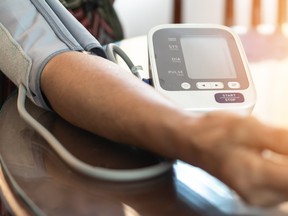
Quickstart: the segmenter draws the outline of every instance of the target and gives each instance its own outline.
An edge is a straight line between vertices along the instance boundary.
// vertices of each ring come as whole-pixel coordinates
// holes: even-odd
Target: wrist
[[[201,164],[201,157],[205,152],[203,144],[203,140],[199,139],[199,135],[206,133],[202,129],[207,124],[203,121],[203,117],[199,115],[194,115],[190,113],[185,113],[179,120],[178,125],[175,124],[176,128],[175,129],[175,137],[174,148],[175,158],[179,159],[193,165],[198,166]]]
[[[173,159],[179,159],[192,164],[196,165],[199,161],[198,157],[200,152],[204,152],[203,146],[201,146],[201,141],[197,139],[197,134],[203,131],[198,126],[202,127],[202,117],[188,113],[188,112],[180,110],[177,108],[172,110],[164,111],[156,117],[157,121],[153,123],[150,122],[146,131],[146,136],[141,138],[141,141],[136,143],[141,143],[141,146],[147,147],[154,152]]]
[[[188,163],[196,166],[213,173],[213,170],[215,170],[215,166],[220,166],[220,164],[211,163],[211,161],[223,161],[222,159],[233,145],[232,144],[235,140],[239,140],[242,132],[241,127],[242,129],[243,118],[239,116],[230,113],[222,112],[212,112],[207,114],[196,117],[192,117],[192,119],[187,118],[187,120],[183,126],[183,142],[180,142],[178,146],[179,148],[178,154],[178,158]]]

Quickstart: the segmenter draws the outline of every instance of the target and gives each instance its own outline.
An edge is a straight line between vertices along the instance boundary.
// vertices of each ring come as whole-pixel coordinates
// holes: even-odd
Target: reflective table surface
[[[1,163],[0,184],[2,200],[10,213],[17,215],[51,215],[55,216],[72,215],[152,216],[163,215],[167,216],[230,215],[270,215],[277,216],[288,214],[288,208],[286,203],[276,208],[270,209],[259,209],[246,206],[235,193],[219,181],[202,170],[179,161],[175,162],[173,169],[160,176],[147,180],[131,182],[110,182],[88,177],[77,172],[67,166],[43,139],[19,117],[16,105],[17,95],[13,94],[6,102],[0,112],[0,141]],[[143,167],[159,162],[159,157],[148,152],[128,146],[117,144],[82,130],[68,123],[54,113],[45,111],[26,101],[27,110],[42,124],[51,131],[62,144],[78,158],[92,165],[120,169]],[[256,106],[252,114],[264,122],[281,127],[288,128],[288,100],[284,96],[288,91],[288,61],[285,56],[256,60],[255,50],[246,50],[250,59],[252,75],[254,79],[258,97]],[[142,64],[147,72],[147,54],[145,36],[122,42],[123,48],[136,64]],[[244,46],[251,47],[247,41],[243,38]]]
[[[178,175],[186,175],[186,171],[175,174],[172,170],[161,176],[149,180],[125,183],[104,181],[85,176],[74,171],[64,164],[46,142],[32,129],[19,118],[16,108],[16,95],[8,100],[2,110],[0,120],[0,148],[4,177],[17,200],[33,214],[62,215],[186,215],[198,215],[198,211],[204,210],[203,203],[215,212],[217,209],[207,202],[198,194],[190,189],[184,182],[176,180]],[[77,157],[89,164],[119,169],[123,168],[127,169],[146,166],[157,162],[157,156],[132,147],[116,144],[75,127],[66,122],[55,114],[43,111],[27,101],[27,108],[36,119],[53,133],[62,144]],[[181,165],[176,163],[176,167]]]

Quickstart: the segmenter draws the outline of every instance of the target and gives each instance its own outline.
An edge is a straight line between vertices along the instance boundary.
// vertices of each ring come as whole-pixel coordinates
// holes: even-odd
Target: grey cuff
[[[0,0],[0,23],[2,23],[2,33],[5,37],[5,41],[1,39],[0,56],[4,56],[1,60],[0,69],[17,85],[23,82],[28,92],[28,96],[38,105],[46,109],[50,109],[46,103],[41,91],[40,80],[43,69],[49,60],[59,53],[70,51],[90,51],[97,55],[105,57],[105,53],[96,39],[70,14],[66,10],[59,2],[59,0]],[[20,60],[13,59],[13,52],[20,52],[14,55],[19,56]],[[62,12],[68,15],[63,17]]]

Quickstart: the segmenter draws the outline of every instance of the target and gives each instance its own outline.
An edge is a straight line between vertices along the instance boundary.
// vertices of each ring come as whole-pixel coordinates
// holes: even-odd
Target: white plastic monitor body
[[[154,87],[158,91],[169,98],[182,108],[188,111],[199,114],[205,113],[211,111],[230,111],[245,115],[251,114],[256,101],[256,95],[254,85],[250,73],[247,59],[239,37],[230,28],[219,25],[195,24],[168,24],[158,26],[150,30],[148,36],[148,46],[150,73]]]

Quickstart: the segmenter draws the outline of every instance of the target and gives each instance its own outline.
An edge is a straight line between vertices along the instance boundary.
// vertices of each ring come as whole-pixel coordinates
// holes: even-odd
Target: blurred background
[[[248,59],[252,76],[255,84],[257,95],[257,102],[252,114],[265,122],[282,127],[288,128],[288,111],[287,113],[288,102],[285,95],[288,95],[288,89],[287,85],[288,75],[288,43],[287,10],[288,0],[115,0],[115,8],[121,21],[126,39],[135,37],[135,40],[129,40],[130,45],[134,41],[136,47],[142,45],[137,39],[142,37],[136,37],[142,35],[147,35],[148,31],[156,25],[175,22],[175,11],[181,12],[176,21],[184,23],[209,23],[222,24],[233,27],[240,37]],[[135,58],[139,55],[133,52],[133,46],[127,45],[124,50],[132,56],[137,64],[141,63],[141,58]],[[181,2],[181,8],[177,7]],[[139,65],[148,65],[148,63]],[[145,67],[145,71],[149,71]]]
[[[122,23],[126,39],[127,38],[145,34],[154,26],[165,23],[169,23],[173,22],[173,16],[175,8],[174,4],[177,0],[120,0],[116,0],[114,4],[116,10]],[[225,3],[233,0],[181,0],[181,14],[180,18],[182,23],[210,23],[225,24]],[[252,5],[261,3],[261,19],[260,23],[262,28],[266,29],[266,31],[273,29],[277,22],[278,4],[284,4],[286,10],[286,0],[234,0],[234,26],[249,28],[251,25],[251,13]]]

